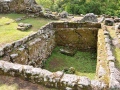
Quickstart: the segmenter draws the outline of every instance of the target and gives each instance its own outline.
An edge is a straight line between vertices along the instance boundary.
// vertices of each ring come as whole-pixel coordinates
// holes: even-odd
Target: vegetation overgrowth
[[[62,54],[61,54],[59,50],[61,47],[57,47],[53,50],[52,54],[46,61],[44,68],[48,70],[53,72],[57,71],[61,71],[65,69],[69,69],[71,67],[75,68],[75,73],[76,75],[85,76],[89,77],[90,79],[94,79],[96,70],[97,54],[98,53],[92,52],[85,52],[77,51],[77,52],[73,57]]]
[[[120,18],[120,6],[119,8],[120,4],[120,0],[35,0],[44,7],[51,9],[52,11],[56,11],[61,12],[65,10],[66,11],[72,14],[76,14],[80,15],[78,14],[94,13],[98,15],[103,14],[105,14],[113,16],[119,16]]]

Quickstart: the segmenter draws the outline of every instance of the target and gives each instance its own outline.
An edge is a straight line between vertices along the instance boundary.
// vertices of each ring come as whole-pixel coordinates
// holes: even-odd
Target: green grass
[[[53,72],[57,71],[61,71],[66,68],[74,67],[76,70],[76,74],[82,76],[86,76],[90,78],[90,79],[94,79],[96,70],[97,54],[92,52],[84,52],[76,51],[78,52],[74,55],[76,56],[70,57],[72,56],[67,56],[63,54],[62,55],[59,51],[60,47],[56,47],[53,51],[52,54],[48,59],[45,64],[45,67],[44,68],[48,70]]]
[[[18,90],[18,86],[14,84],[13,85],[9,85],[4,84],[0,85],[0,90]]]
[[[12,19],[14,19],[24,16],[26,14],[19,14],[11,13],[9,14],[0,14],[0,18],[4,17]]]
[[[119,48],[115,48],[115,54],[114,52],[116,59],[116,64],[117,68],[119,68],[120,70],[120,49]]]
[[[1,26],[0,27],[0,46],[7,43],[11,43],[10,42],[18,40],[30,34],[35,32],[42,26],[48,23],[49,22],[53,21],[49,19],[39,18],[28,18],[24,20],[17,22],[12,23],[9,25],[5,25],[2,24],[5,24],[5,23],[13,21],[17,18],[20,17],[25,16],[22,14],[16,14],[12,13],[14,14],[0,14],[0,25],[4,26]],[[17,30],[17,24],[21,22],[25,23],[29,23],[33,25],[34,26],[30,29],[26,31],[21,31]]]

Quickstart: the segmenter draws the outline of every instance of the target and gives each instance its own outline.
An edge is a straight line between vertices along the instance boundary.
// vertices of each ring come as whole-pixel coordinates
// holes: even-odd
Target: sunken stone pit
[[[42,84],[48,87],[52,87],[57,88],[61,90],[111,90],[109,89],[114,90],[114,89],[115,85],[118,85],[117,81],[113,82],[112,79],[116,79],[114,77],[110,77],[110,75],[114,75],[112,73],[112,69],[114,65],[112,57],[107,59],[107,54],[105,54],[106,57],[104,61],[108,60],[104,65],[102,64],[101,63],[103,59],[102,57],[104,53],[100,52],[103,51],[107,52],[108,49],[106,50],[105,46],[100,46],[103,44],[110,46],[109,32],[107,32],[105,28],[104,32],[100,29],[102,24],[98,23],[92,23],[88,22],[84,23],[56,22],[53,22],[48,24],[43,27],[37,32],[26,37],[20,40],[19,40],[7,45],[0,50],[0,74],[5,75],[16,76],[29,81],[34,82],[32,83]],[[51,72],[45,69],[41,68],[46,60],[51,54],[53,50],[56,46],[60,46],[73,48],[80,51],[86,51],[97,50],[97,61],[96,74],[96,78],[95,80],[91,80],[87,77],[83,76],[79,76],[72,74],[65,74],[65,73],[61,71]],[[118,89],[115,89],[116,90],[120,90],[119,87],[117,87]],[[110,73],[109,71],[109,67],[110,67]],[[103,35],[104,36],[106,37],[104,39]],[[110,66],[107,64],[109,63]]]

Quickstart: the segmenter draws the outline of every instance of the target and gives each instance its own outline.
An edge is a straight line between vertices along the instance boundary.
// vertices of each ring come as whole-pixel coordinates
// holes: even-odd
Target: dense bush
[[[102,14],[113,15],[111,16],[115,15],[120,17],[120,6],[119,8],[120,4],[120,0],[35,0],[38,2],[44,6],[44,7],[49,8],[53,11],[63,12],[61,11],[65,10],[70,13],[73,14],[79,14],[94,13],[99,15]]]

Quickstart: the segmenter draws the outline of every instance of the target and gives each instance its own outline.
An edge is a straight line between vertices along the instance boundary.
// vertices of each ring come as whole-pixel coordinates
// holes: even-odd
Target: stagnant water
[[[70,69],[68,68],[73,67],[75,69],[75,73],[76,75],[85,76],[89,77],[90,79],[94,79],[94,78],[96,71],[97,54],[96,52],[85,52],[77,51],[75,55],[73,56],[68,56],[60,53],[60,47],[56,47],[53,51],[51,56],[47,59],[45,64],[44,67],[46,69],[53,72],[65,70],[63,69]]]

